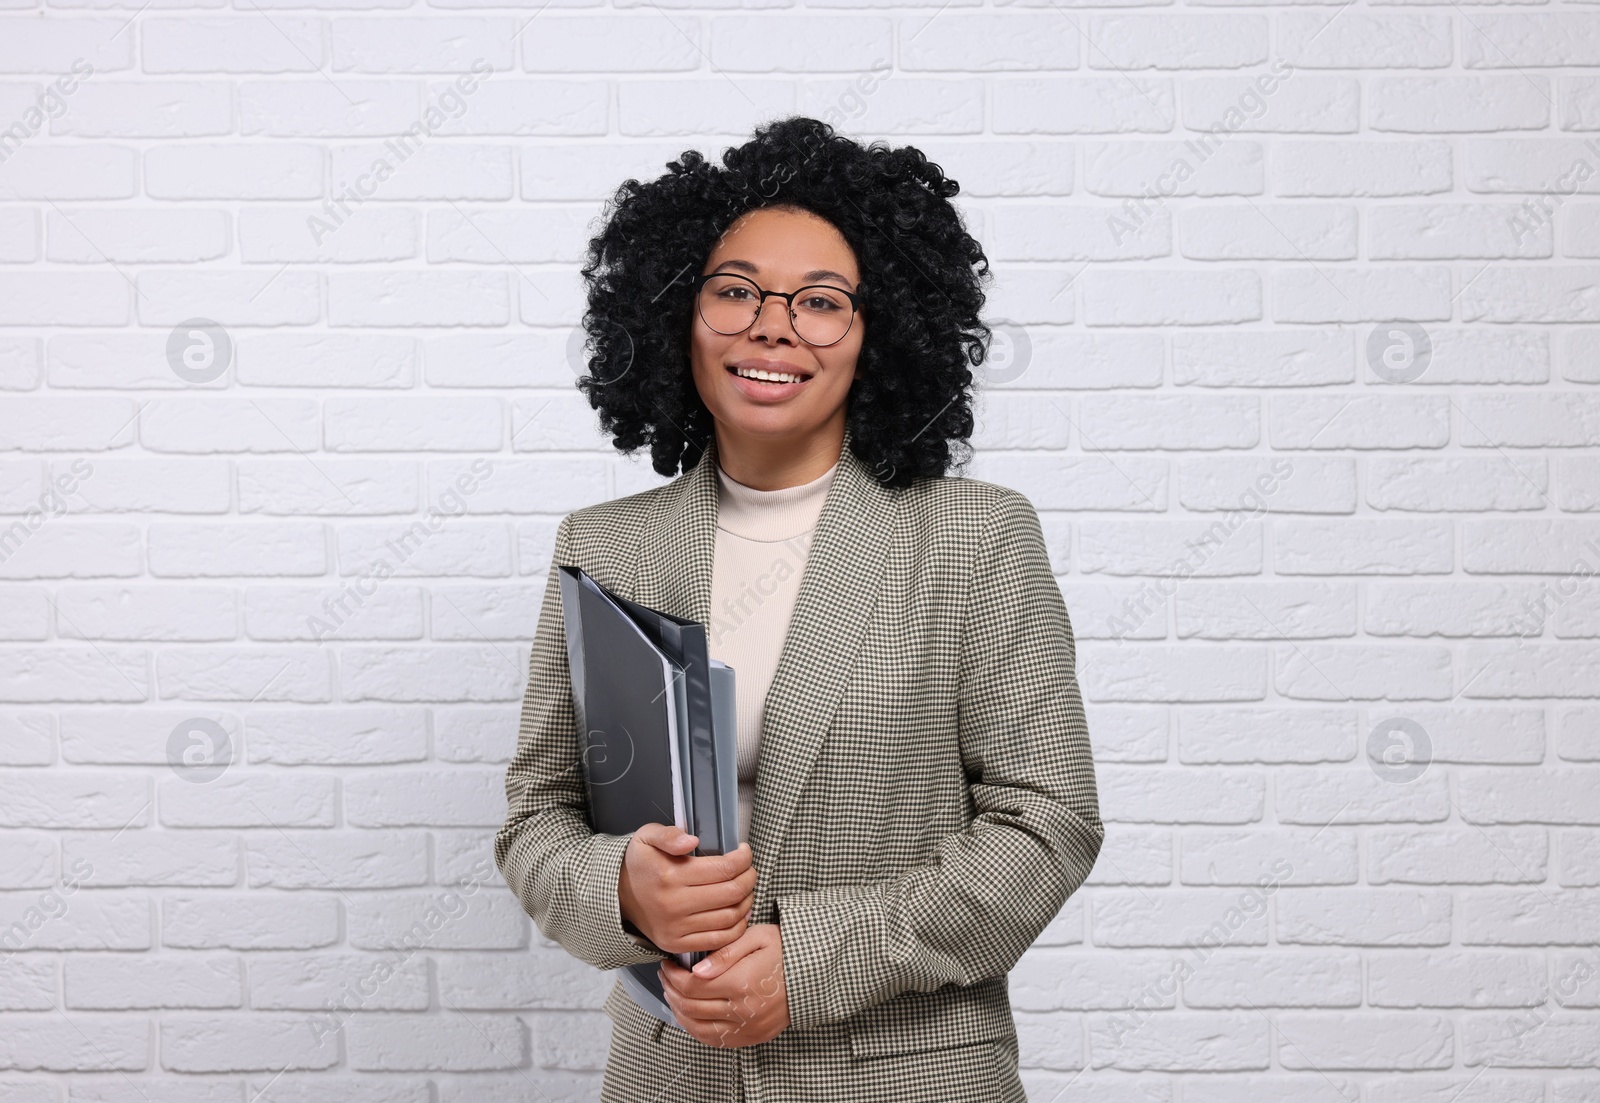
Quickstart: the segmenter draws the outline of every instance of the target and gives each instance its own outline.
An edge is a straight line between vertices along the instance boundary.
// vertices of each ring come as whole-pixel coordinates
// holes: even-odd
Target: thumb
[[[719,975],[741,959],[756,950],[756,942],[747,929],[746,933],[731,943],[711,953],[693,966],[691,971],[697,976],[703,979],[710,979]]]
[[[698,845],[698,837],[686,833],[674,826],[656,823],[643,825],[636,833],[647,843],[668,854],[683,855],[692,852]]]

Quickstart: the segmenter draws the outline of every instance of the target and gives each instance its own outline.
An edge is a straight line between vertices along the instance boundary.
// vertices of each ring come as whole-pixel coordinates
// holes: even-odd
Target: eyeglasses
[[[767,296],[775,296],[786,300],[790,319],[797,335],[808,344],[821,347],[836,343],[848,333],[861,303],[861,296],[831,285],[808,285],[790,293],[764,290],[747,277],[728,273],[713,273],[696,277],[693,284],[700,316],[707,326],[719,334],[732,335],[744,332],[755,322]]]

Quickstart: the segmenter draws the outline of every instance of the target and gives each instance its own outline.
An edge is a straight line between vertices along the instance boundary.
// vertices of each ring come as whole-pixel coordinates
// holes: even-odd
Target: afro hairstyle
[[[601,230],[590,239],[582,274],[587,288],[585,349],[593,349],[578,383],[617,450],[629,455],[648,443],[655,472],[670,477],[696,466],[714,427],[693,379],[689,354],[693,307],[691,283],[726,230],[748,211],[765,208],[804,210],[831,222],[853,250],[860,269],[861,315],[869,320],[847,404],[852,450],[884,486],[903,486],[920,477],[940,477],[971,458],[973,370],[986,361],[992,331],[978,317],[985,300],[981,284],[992,279],[986,257],[950,200],[960,186],[912,145],[892,150],[880,140],[865,148],[814,117],[792,116],[759,126],[746,144],[725,149],[720,168],[692,149],[667,164],[668,173],[650,182],[626,179],[607,202]]]

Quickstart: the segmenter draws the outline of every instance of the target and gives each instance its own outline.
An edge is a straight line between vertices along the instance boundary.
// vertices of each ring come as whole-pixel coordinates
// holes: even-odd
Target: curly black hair
[[[817,119],[794,115],[758,127],[745,145],[725,149],[721,168],[691,148],[666,165],[670,172],[646,184],[630,178],[620,185],[607,204],[603,229],[590,239],[583,275],[588,291],[583,324],[592,353],[578,383],[619,452],[630,454],[648,443],[655,472],[671,477],[695,467],[711,434],[714,422],[698,393],[690,368],[691,284],[719,239],[736,219],[755,208],[808,210],[836,226],[854,252],[861,271],[862,314],[870,318],[847,403],[852,450],[885,486],[900,486],[965,465],[971,455],[973,369],[985,363],[992,332],[978,317],[985,300],[981,283],[992,279],[987,259],[950,200],[960,186],[912,145],[892,150],[880,140],[865,148]]]

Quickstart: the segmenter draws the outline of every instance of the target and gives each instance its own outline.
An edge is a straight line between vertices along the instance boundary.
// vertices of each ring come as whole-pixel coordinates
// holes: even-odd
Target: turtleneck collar
[[[793,538],[813,528],[820,515],[828,489],[838,469],[837,462],[825,472],[809,483],[767,491],[751,488],[733,480],[717,464],[718,498],[717,527],[734,535],[757,541],[781,541]]]

